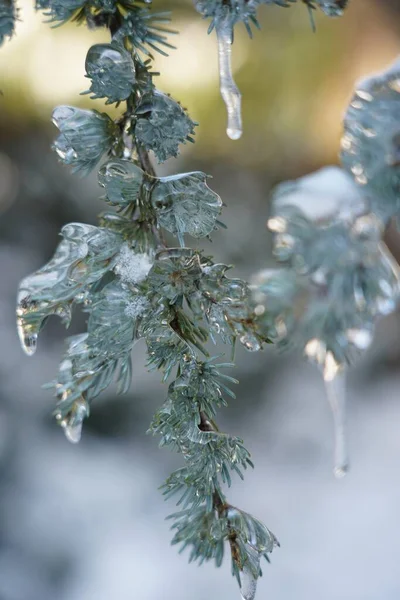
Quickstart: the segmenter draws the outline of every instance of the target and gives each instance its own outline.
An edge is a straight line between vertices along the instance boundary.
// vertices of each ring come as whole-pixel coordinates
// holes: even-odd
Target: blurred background
[[[84,76],[84,60],[90,44],[107,39],[106,32],[90,32],[72,25],[51,30],[27,0],[19,0],[21,11],[16,36],[0,49],[0,291],[0,600],[199,600],[238,598],[228,559],[219,571],[212,565],[192,566],[169,545],[171,535],[164,517],[175,509],[173,502],[166,505],[157,489],[172,469],[181,465],[180,458],[157,448],[158,440],[144,435],[154,410],[166,394],[158,374],[147,374],[142,345],[135,346],[133,386],[128,396],[118,397],[112,389],[97,399],[78,446],[70,445],[51,418],[53,398],[41,385],[55,376],[66,333],[56,318],[43,330],[36,355],[29,360],[19,347],[14,324],[14,306],[18,281],[48,260],[56,247],[60,226],[70,221],[94,222],[103,205],[95,174],[83,180],[69,174],[49,148],[56,131],[50,123],[51,110],[58,103],[88,106],[91,102],[78,94],[89,86]],[[259,584],[258,600],[398,600],[400,593],[400,401],[400,317],[396,313],[380,323],[373,349],[350,374],[348,421],[351,473],[339,482],[332,475],[333,432],[330,413],[318,372],[296,355],[277,356],[273,348],[252,356],[239,348],[235,375],[240,379],[236,399],[219,419],[222,428],[244,438],[257,468],[229,492],[230,501],[260,518],[276,533],[281,543]],[[160,88],[175,95],[199,123],[195,145],[185,146],[179,159],[162,165],[161,174],[202,169],[214,177],[212,185],[227,204],[223,217],[230,230],[216,234],[210,251],[222,262],[235,263],[237,274],[245,277],[270,263],[271,247],[265,226],[270,188],[281,180],[295,178],[337,160],[342,116],[356,80],[390,63],[400,51],[400,2],[396,0],[352,0],[344,18],[336,20],[317,14],[317,34],[312,34],[306,8],[263,7],[259,12],[262,28],[252,40],[238,27],[233,51],[235,76],[243,94],[244,136],[232,143],[225,135],[225,111],[218,89],[216,41],[187,0],[154,0],[154,9],[172,7],[178,50],[157,61]],[[84,319],[78,316],[69,333],[83,331]]]

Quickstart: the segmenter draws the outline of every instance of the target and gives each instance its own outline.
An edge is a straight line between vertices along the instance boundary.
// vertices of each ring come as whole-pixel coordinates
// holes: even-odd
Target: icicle
[[[85,417],[87,417],[89,412],[87,402],[82,398],[75,401],[70,411],[66,417],[62,418],[61,414],[57,415],[56,417],[64,431],[66,437],[70,442],[75,444],[79,442],[81,438],[83,421]]]
[[[22,295],[18,302],[17,309],[17,329],[22,349],[28,356],[32,356],[35,352],[37,348],[37,342],[40,325],[34,322],[30,322],[26,320],[26,315],[30,313],[32,309],[32,304],[29,300],[29,297]]]
[[[22,320],[17,320],[17,330],[19,335],[21,346],[24,351],[28,356],[32,356],[36,352],[38,335],[37,333],[29,333],[28,329],[22,322]]]
[[[332,411],[334,422],[335,448],[334,463],[334,475],[338,478],[344,477],[348,471],[349,466],[345,430],[345,414],[346,392],[346,380],[344,371],[339,371],[339,368],[332,354],[328,351],[326,359],[324,373],[324,379],[326,392]]]
[[[239,572],[241,591],[241,595],[243,600],[254,600],[256,594],[257,584],[257,578],[255,578],[250,568],[245,566],[242,571]],[[258,557],[258,561],[260,560]]]
[[[241,103],[241,94],[233,78],[231,63],[231,51],[233,31],[232,26],[226,18],[221,24],[217,26],[218,53],[220,80],[220,88],[221,94],[226,106],[228,115],[227,134],[230,139],[235,140],[239,139],[242,134]]]
[[[308,358],[317,363],[322,370],[326,393],[331,407],[334,421],[334,434],[335,440],[334,463],[334,475],[338,478],[344,477],[348,471],[349,467],[345,431],[346,380],[343,365],[337,362],[334,355],[331,351],[327,351],[325,342],[317,338],[313,338],[305,345],[304,352]]]
[[[260,350],[261,349],[261,345],[257,337],[253,334],[249,333],[246,333],[240,337],[240,342],[248,351],[252,352],[256,352]]]

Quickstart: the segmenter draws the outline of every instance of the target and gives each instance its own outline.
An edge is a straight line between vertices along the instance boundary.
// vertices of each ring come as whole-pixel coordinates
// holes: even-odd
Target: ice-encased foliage
[[[87,333],[71,337],[67,341],[67,349],[64,359],[61,363],[57,380],[52,383],[57,397],[56,416],[61,421],[75,417],[76,402],[84,400],[87,404],[109,385],[116,376],[120,392],[126,392],[129,387],[131,379],[131,351],[137,336],[137,320],[130,317],[126,309],[135,296],[118,278],[114,279],[108,277],[90,290],[90,301],[85,304],[85,309],[89,314]]]
[[[65,164],[70,165],[75,172],[81,171],[84,175],[91,171],[106,153],[110,151],[116,140],[117,130],[116,126],[107,114],[101,114],[94,110],[85,110],[69,106],[58,106],[53,112],[52,120],[55,126],[61,131],[53,146],[59,157]]]
[[[36,3],[55,23],[72,20],[110,29],[110,42],[91,46],[86,59],[86,74],[91,81],[90,94],[109,103],[127,102],[121,115],[114,121],[106,114],[65,106],[56,108],[52,118],[61,132],[53,146],[62,161],[87,174],[104,158],[98,179],[111,210],[100,215],[100,226],[71,223],[62,229],[63,238],[51,262],[22,281],[18,297],[17,322],[22,345],[29,355],[35,351],[38,334],[50,315],[59,315],[68,327],[74,305],[79,303],[88,316],[86,332],[69,338],[56,380],[49,384],[56,398],[55,416],[70,442],[78,442],[95,398],[116,379],[120,393],[128,390],[131,379],[131,349],[137,340],[144,339],[149,369],[159,369],[165,382],[170,379],[165,401],[151,420],[150,432],[160,436],[160,446],[169,446],[183,455],[185,465],[170,475],[163,487],[166,498],[175,497],[180,510],[172,515],[173,543],[190,548],[190,560],[222,562],[225,545],[229,545],[233,570],[245,600],[253,600],[261,570],[260,563],[278,544],[276,537],[255,518],[230,504],[225,495],[234,473],[243,478],[244,471],[253,464],[241,438],[220,431],[215,421],[218,410],[226,405],[236,380],[226,372],[233,364],[211,356],[210,342],[227,344],[230,355],[237,341],[253,352],[272,341],[278,349],[298,348],[322,370],[335,422],[335,473],[341,477],[349,467],[344,435],[343,369],[370,346],[377,318],[394,310],[400,291],[398,267],[381,240],[387,219],[397,212],[397,157],[398,85],[397,67],[358,93],[346,116],[346,128],[343,161],[350,174],[334,167],[279,186],[273,196],[269,227],[274,235],[274,254],[282,266],[258,274],[251,287],[241,279],[227,277],[230,266],[218,263],[198,249],[185,247],[185,236],[208,237],[220,226],[221,198],[208,187],[206,174],[197,171],[158,178],[148,152],[162,162],[178,153],[179,145],[192,140],[195,124],[177,101],[155,89],[151,51],[171,47],[166,38],[166,13],[152,13],[148,1],[80,0],[44,0]],[[260,5],[292,6],[297,0],[197,0],[195,7],[217,29],[222,93],[228,110],[228,135],[235,140],[241,136],[240,94],[233,79],[230,61],[234,25],[241,20],[250,29]],[[303,0],[301,4],[337,17],[347,6],[346,0]],[[168,247],[165,234],[175,235],[181,247]],[[367,182],[361,176],[368,171]]]
[[[371,345],[376,322],[379,318],[393,311],[400,297],[400,279],[398,266],[383,244],[377,244],[370,264],[363,265],[361,260],[350,269],[341,270],[341,264],[336,273],[334,269],[325,278],[300,273],[289,267],[262,271],[255,280],[254,290],[255,312],[258,316],[258,325],[261,332],[266,332],[277,347],[286,350],[295,348],[302,350],[305,356],[319,367],[324,379],[327,396],[333,412],[335,440],[334,474],[340,478],[347,472],[349,462],[344,432],[346,395],[344,375],[346,366],[350,364]]]
[[[18,330],[22,346],[27,354],[33,354],[36,348],[38,334],[48,317],[54,314],[60,316],[67,327],[70,322],[73,303],[85,301],[89,286],[100,279],[112,265],[112,261],[119,249],[122,239],[115,233],[103,228],[77,223],[72,223],[63,227],[61,232],[63,239],[59,245],[53,257],[47,264],[32,275],[26,278],[21,282],[18,297]]]
[[[267,332],[273,342],[282,349],[297,347],[321,369],[334,415],[336,436],[335,473],[340,477],[348,470],[348,460],[344,440],[344,415],[345,395],[343,373],[347,365],[352,364],[356,357],[367,350],[372,341],[376,322],[380,317],[394,311],[400,296],[400,272],[398,266],[381,240],[384,229],[383,223],[371,209],[370,203],[348,174],[336,167],[332,167],[295,181],[279,185],[273,196],[271,214],[268,225],[274,236],[274,254],[286,267],[261,272],[255,280],[253,288],[256,315],[261,330]]]
[[[85,62],[86,76],[92,80],[90,89],[87,93],[93,93],[92,98],[107,98],[107,104],[125,100],[131,95],[136,77],[134,63],[129,52],[115,44],[96,44],[89,49]]]
[[[122,207],[136,204],[142,190],[145,174],[136,164],[128,160],[115,159],[105,164],[99,171],[99,184],[105,188],[107,202],[114,206]]]
[[[184,234],[187,233],[195,238],[208,237],[216,227],[218,217],[221,211],[222,202],[219,196],[209,188],[206,182],[207,176],[201,172],[184,173],[172,176],[159,178],[150,176],[133,163],[126,160],[115,159],[109,162],[100,169],[99,176],[99,184],[105,188],[107,201],[112,205],[127,209],[132,212],[149,202],[147,208],[154,211],[154,217],[159,225],[177,237],[182,246],[184,246]]]
[[[363,80],[358,83],[353,97],[344,119],[344,133],[341,144],[342,149],[341,156],[342,162],[364,194],[368,195],[371,208],[376,215],[386,223],[393,216],[399,214],[400,208],[400,58],[393,65],[383,72]]]
[[[373,327],[377,317],[393,311],[400,293],[398,269],[381,241],[384,225],[371,210],[368,203],[350,177],[338,168],[331,167],[320,171],[313,175],[279,186],[273,197],[271,215],[267,225],[274,234],[274,252],[279,261],[288,264],[288,277],[292,278],[291,293],[286,288],[286,282],[281,288],[277,282],[284,271],[267,274],[261,287],[268,303],[268,288],[272,286],[271,293],[288,297],[292,294],[302,296],[302,301],[293,301],[293,315],[288,319],[270,309],[264,313],[267,319],[273,318],[275,323],[274,337],[278,344],[297,343],[305,350],[306,354],[322,364],[324,371],[329,370],[330,352],[340,368],[351,361],[354,349],[365,350],[372,340]],[[307,344],[314,339],[319,340],[325,350],[315,354]],[[276,308],[279,313],[278,301]]]
[[[180,104],[167,95],[156,90],[144,95],[135,110],[136,122],[134,126],[134,135],[138,142],[147,150],[153,150],[159,162],[163,162],[171,157],[177,157],[179,145],[188,141],[194,142],[192,137],[196,123],[192,121]]]
[[[343,273],[334,274],[325,284],[318,284],[305,275],[300,275],[290,268],[272,269],[261,272],[255,279],[254,297],[259,327],[267,332],[274,344],[283,349],[296,347],[301,349],[306,356],[321,366],[325,379],[331,379],[348,364],[352,363],[357,355],[368,348],[372,341],[374,328],[377,318],[393,311],[399,298],[400,290],[398,269],[383,247],[379,247],[375,264],[369,272],[364,273],[361,266],[352,278]]]
[[[355,248],[357,244],[361,244],[365,241],[355,224],[363,222],[361,217],[368,211],[367,203],[349,175],[337,167],[328,167],[294,182],[286,182],[277,187],[272,196],[271,216],[268,222],[268,227],[274,234],[274,254],[279,261],[287,261],[299,272],[313,273],[316,279],[324,280],[329,273],[351,267],[351,263],[360,259],[365,248]],[[365,236],[370,234],[375,245],[382,235],[379,221],[371,219],[371,232],[365,231]]]
[[[183,234],[187,233],[196,238],[206,237],[211,234],[215,227],[217,218],[221,212],[222,202],[218,195],[211,190],[206,183],[206,174],[199,172],[193,172],[159,179],[151,194],[151,199],[159,224],[177,237],[184,247],[184,241]]]
[[[54,147],[67,153],[67,163],[86,170],[95,165],[108,150],[114,155],[99,170],[99,183],[104,189],[107,201],[118,212],[102,214],[100,228],[73,223],[63,229],[64,240],[50,264],[24,281],[21,288],[18,315],[19,329],[27,349],[36,344],[37,334],[49,315],[60,314],[68,324],[74,303],[80,303],[89,316],[86,333],[69,338],[58,376],[50,385],[57,399],[55,415],[70,442],[79,442],[84,419],[88,417],[92,400],[116,379],[121,392],[128,390],[131,378],[130,353],[136,340],[144,337],[148,351],[148,366],[162,370],[164,380],[175,373],[168,397],[168,412],[165,405],[153,420],[152,430],[162,435],[162,444],[172,443],[185,456],[188,466],[171,476],[166,483],[167,496],[181,490],[185,497],[184,506],[189,516],[198,509],[214,514],[217,506],[229,507],[222,490],[222,484],[230,484],[232,471],[240,474],[252,462],[240,439],[219,432],[213,420],[218,408],[227,405],[223,395],[234,395],[227,385],[236,381],[222,371],[230,364],[212,362],[207,347],[209,338],[215,341],[217,336],[230,345],[238,338],[248,349],[258,349],[269,339],[256,332],[250,292],[244,281],[226,277],[228,266],[216,264],[197,250],[164,247],[163,229],[175,235],[183,246],[185,233],[197,238],[209,236],[218,225],[222,201],[207,185],[205,173],[195,172],[160,178],[154,176],[145,147],[162,156],[171,147],[175,153],[183,138],[181,122],[192,123],[177,103],[155,91],[137,97],[134,89],[127,100],[127,112],[118,125],[99,113],[61,107],[54,114],[61,133]],[[260,570],[254,566],[254,552],[259,558],[272,550],[274,544],[250,543],[238,525],[221,538],[219,545],[230,538],[233,570],[240,581],[251,572],[254,591]],[[209,559],[208,550],[195,545],[193,549],[200,561]],[[260,539],[266,539],[270,534],[260,523]],[[110,70],[104,69],[104,86],[109,84]],[[98,84],[103,72],[100,68],[95,75]],[[138,130],[148,137],[139,140]],[[233,531],[238,541],[232,546]],[[147,104],[156,98],[156,106]],[[150,82],[141,79],[139,86]],[[143,62],[136,63],[142,71]],[[206,523],[197,524],[204,530]],[[84,143],[89,132],[89,144]],[[108,99],[116,97],[107,92]]]

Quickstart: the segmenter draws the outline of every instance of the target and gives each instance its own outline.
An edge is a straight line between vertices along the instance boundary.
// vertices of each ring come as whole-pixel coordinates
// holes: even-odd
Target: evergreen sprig
[[[230,267],[186,245],[185,236],[208,238],[220,225],[221,200],[207,185],[207,175],[199,171],[157,178],[149,152],[160,162],[177,155],[180,145],[193,140],[195,124],[178,102],[154,87],[151,52],[169,48],[166,13],[152,13],[149,1],[79,0],[39,0],[37,5],[56,25],[72,19],[92,27],[108,27],[111,42],[90,47],[85,65],[92,98],[104,98],[106,103],[125,103],[123,114],[114,122],[107,114],[65,106],[56,107],[52,118],[60,133],[53,146],[62,162],[85,174],[99,165],[99,183],[112,210],[102,213],[98,227],[73,222],[62,229],[63,238],[49,263],[22,281],[18,295],[17,322],[22,346],[29,355],[35,352],[38,334],[51,315],[58,315],[67,327],[77,304],[88,314],[87,332],[70,338],[56,380],[49,385],[56,395],[55,416],[70,441],[78,442],[93,400],[116,379],[120,393],[128,390],[131,379],[131,350],[138,338],[146,341],[149,369],[158,369],[169,383],[167,398],[155,415],[148,431],[161,437],[160,446],[167,446],[183,455],[185,465],[170,475],[162,487],[165,498],[175,497],[180,511],[171,515],[174,544],[190,548],[190,560],[222,562],[225,543],[229,544],[234,574],[245,600],[253,600],[261,570],[260,563],[278,544],[276,537],[255,518],[230,504],[224,494],[234,472],[242,479],[245,470],[253,464],[241,438],[219,431],[215,416],[234,394],[230,386],[238,382],[224,371],[234,365],[210,356],[210,343],[219,340],[233,348],[237,341],[253,352],[272,340],[278,348],[298,347],[321,368],[334,412],[336,427],[336,474],[343,475],[348,468],[343,435],[343,399],[336,391],[337,376],[370,344],[377,318],[393,311],[400,296],[400,272],[381,240],[386,224],[399,210],[398,134],[400,64],[360,85],[346,114],[342,150],[344,170],[334,167],[278,187],[273,196],[272,211],[268,224],[274,238],[274,253],[282,267],[260,272],[252,284],[227,276]],[[221,91],[228,110],[228,135],[235,140],[241,135],[240,94],[233,81],[229,58],[235,23],[257,24],[256,9],[264,3],[288,7],[297,0],[196,0],[195,7],[217,29],[221,77]],[[317,7],[330,16],[340,15],[347,6],[347,0],[300,0],[311,11]],[[6,0],[0,4],[0,41],[14,30],[15,8]],[[166,245],[166,231],[177,239],[177,247]]]
[[[230,506],[222,488],[231,484],[232,472],[241,477],[252,461],[240,438],[220,432],[215,422],[217,410],[228,403],[226,398],[235,396],[229,386],[237,381],[223,371],[232,365],[209,357],[208,342],[220,337],[223,342],[233,346],[237,338],[250,350],[260,349],[269,336],[259,332],[250,289],[244,281],[227,277],[228,265],[216,264],[211,257],[186,247],[185,236],[207,238],[220,226],[221,198],[207,186],[207,176],[201,172],[182,173],[168,177],[157,177],[149,157],[150,150],[160,162],[177,155],[180,144],[193,140],[195,124],[180,104],[154,87],[151,51],[171,47],[165,38],[167,14],[152,14],[148,3],[69,0],[50,0],[39,5],[54,23],[85,20],[89,26],[107,26],[112,37],[109,44],[96,44],[88,50],[85,66],[92,98],[104,98],[106,103],[126,103],[126,110],[115,123],[107,114],[66,106],[56,107],[52,120],[61,132],[53,146],[62,162],[85,174],[100,164],[99,179],[107,202],[115,211],[101,214],[99,227],[76,223],[64,226],[61,242],[51,262],[21,283],[17,313],[21,343],[30,355],[35,351],[38,334],[49,316],[57,314],[68,327],[74,306],[80,304],[88,315],[87,332],[70,338],[56,379],[48,385],[56,395],[55,416],[70,441],[79,442],[84,419],[89,415],[92,401],[116,379],[120,393],[128,390],[131,379],[131,349],[139,338],[146,340],[149,368],[161,370],[164,381],[173,376],[166,402],[155,414],[149,431],[161,436],[161,446],[169,446],[182,454],[186,465],[171,475],[162,487],[166,498],[175,496],[181,512],[173,516],[174,542],[191,547],[190,559],[222,561],[224,541],[230,544],[233,572],[244,587],[249,576],[254,585],[261,573],[260,558],[269,555],[277,539],[253,517]],[[164,231],[176,237],[181,247],[166,247]]]

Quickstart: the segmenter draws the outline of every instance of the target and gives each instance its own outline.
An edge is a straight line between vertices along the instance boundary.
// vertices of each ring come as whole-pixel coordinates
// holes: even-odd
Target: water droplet
[[[368,180],[365,174],[360,174],[355,177],[356,182],[361,185],[366,185],[368,182]]]
[[[286,324],[283,318],[281,317],[277,317],[274,323],[277,336],[278,339],[281,340],[286,337],[288,333]]]
[[[353,146],[354,140],[352,136],[351,137],[348,133],[343,135],[341,142],[341,146],[343,150],[351,150]]]
[[[280,216],[270,218],[267,222],[267,225],[270,231],[277,233],[282,233],[286,232],[287,226],[287,220]]]
[[[24,331],[24,328],[18,325],[18,332],[20,336],[21,345],[23,349],[28,356],[32,356],[36,352],[37,346],[37,340],[38,336],[36,333],[32,334],[29,334]]]
[[[215,319],[212,323],[212,325],[218,335],[221,331],[221,328],[219,324]]]
[[[340,370],[340,366],[332,352],[328,351],[326,354],[325,358],[323,374],[324,379],[326,382],[333,381],[337,376]]]
[[[400,78],[396,78],[389,82],[389,87],[396,92],[400,93]]]
[[[72,316],[72,303],[68,304],[59,305],[55,310],[55,314],[60,317],[63,324],[68,328],[71,322]]]
[[[364,170],[362,165],[360,164],[356,164],[351,167],[351,169],[352,173],[357,176],[363,174]]]
[[[257,578],[255,578],[252,572],[249,568],[245,566],[242,571],[239,572],[241,589],[241,595],[243,600],[254,600],[256,594],[257,584]]]
[[[227,127],[227,134],[230,139],[235,140],[239,140],[242,135],[242,129],[239,129]]]
[[[266,308],[263,304],[259,304],[254,308],[254,312],[256,316],[262,316],[265,312]]]
[[[37,321],[27,321],[26,316],[34,309],[35,305],[29,300],[29,296],[25,296],[20,299],[18,303],[16,312],[17,316],[17,330],[22,348],[28,356],[32,356],[35,352],[37,348],[37,342],[40,325]]]
[[[345,429],[345,416],[346,394],[346,381],[344,372],[340,372],[332,379],[324,379],[326,392],[332,411],[334,423],[335,451],[334,452],[334,475],[338,478],[342,478],[348,472],[349,466]]]
[[[248,351],[255,352],[259,351],[261,349],[261,345],[256,336],[252,334],[247,333],[240,337],[240,341],[245,347]]]
[[[316,284],[321,286],[326,285],[327,281],[327,272],[324,268],[320,267],[313,272],[311,276],[312,281]]]
[[[361,101],[357,100],[353,100],[350,106],[356,110],[361,110],[363,107],[363,103]]]
[[[349,341],[357,348],[361,350],[366,350],[370,346],[373,337],[372,332],[366,329],[361,329],[351,328],[346,331],[346,336]]]
[[[346,465],[336,466],[334,468],[333,473],[334,471],[334,476],[338,479],[343,479],[341,478],[345,477],[349,470],[349,466],[347,463]]]
[[[221,95],[226,105],[228,117],[227,132],[228,137],[233,140],[238,140],[242,134],[241,103],[241,94],[233,78],[231,62],[232,30],[231,24],[227,21],[224,21],[217,27],[218,51],[220,82],[220,87]]]
[[[391,313],[395,310],[396,303],[394,299],[390,298],[384,298],[380,296],[376,299],[376,309],[379,314],[383,315],[387,315]]]
[[[75,150],[72,148],[65,149],[65,148],[55,144],[55,149],[58,156],[64,161],[68,164],[78,156]]]
[[[326,347],[325,343],[321,340],[317,338],[312,338],[308,342],[304,348],[304,352],[307,357],[315,361],[319,364],[323,364],[325,360],[326,352]]]
[[[356,95],[363,100],[367,101],[368,102],[372,102],[374,98],[373,97],[371,93],[370,93],[366,90],[358,89],[360,90],[356,90]]]
[[[72,443],[77,443],[80,441],[82,432],[82,426],[84,418],[88,416],[89,410],[87,402],[82,398],[73,403],[72,407],[66,417],[62,418],[60,412],[56,417],[59,421],[64,431],[66,438]]]
[[[292,253],[294,247],[296,242],[295,238],[291,235],[286,233],[280,233],[275,236],[274,250],[274,254],[277,256],[278,260],[284,261],[288,259]]]
[[[373,129],[364,128],[363,132],[365,136],[369,138],[373,138],[377,136],[377,132]]]
[[[354,235],[360,238],[373,240],[378,242],[382,236],[384,229],[384,225],[378,217],[372,213],[368,213],[367,215],[363,215],[357,218],[354,223],[351,230]]]

